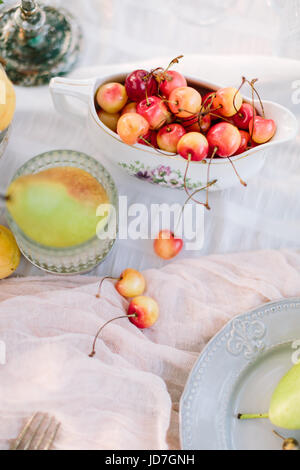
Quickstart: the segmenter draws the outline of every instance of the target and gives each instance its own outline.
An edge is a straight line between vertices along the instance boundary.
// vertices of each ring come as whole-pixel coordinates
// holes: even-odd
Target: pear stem
[[[96,349],[95,348],[97,340],[103,329],[109,324],[117,320],[121,319],[137,317],[137,314],[133,314],[129,315],[123,315],[112,319],[108,321],[103,325],[101,327],[98,331],[94,339],[92,350],[92,351],[89,355],[90,359],[94,357],[96,353]]]
[[[11,196],[7,196],[3,194],[0,194],[0,208],[1,208],[5,207],[8,202],[11,202]]]
[[[239,420],[243,420],[258,419],[268,419],[269,417],[269,415],[267,414],[238,414],[238,416],[237,416]]]

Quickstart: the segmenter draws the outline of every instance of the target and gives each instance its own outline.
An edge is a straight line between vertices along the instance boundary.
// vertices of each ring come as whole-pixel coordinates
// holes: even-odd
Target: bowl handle
[[[58,112],[64,115],[71,115],[79,121],[85,118],[85,113],[78,110],[69,103],[66,98],[68,96],[74,97],[88,104],[91,95],[94,82],[94,79],[77,80],[66,78],[56,77],[51,80],[49,86],[53,102],[55,107]]]

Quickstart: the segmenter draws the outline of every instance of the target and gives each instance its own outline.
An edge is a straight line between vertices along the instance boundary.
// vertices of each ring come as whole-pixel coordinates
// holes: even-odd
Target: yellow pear
[[[19,264],[20,260],[20,251],[18,247],[15,239],[11,231],[6,227],[0,225],[0,279],[3,279],[11,275],[17,268]]]
[[[97,216],[97,208],[102,204],[110,204],[107,194],[101,183],[89,173],[82,169],[74,167],[53,167],[34,174],[20,176],[10,184],[7,193],[8,197],[7,208],[11,216],[28,238],[42,245],[55,248],[67,248],[85,243],[93,239],[96,235],[99,224],[104,227],[107,223],[109,210],[102,216]]]
[[[13,118],[15,110],[16,102],[16,97],[14,89],[12,84],[8,78],[4,70],[0,66],[0,132],[4,131],[10,124]]]

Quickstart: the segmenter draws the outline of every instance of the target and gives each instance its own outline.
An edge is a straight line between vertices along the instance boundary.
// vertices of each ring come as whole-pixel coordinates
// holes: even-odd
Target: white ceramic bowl
[[[97,146],[109,160],[120,166],[130,174],[149,182],[182,190],[187,161],[178,155],[163,155],[153,149],[140,144],[129,146],[121,141],[118,135],[105,126],[98,118],[94,100],[95,94],[100,85],[110,82],[124,82],[127,74],[123,73],[83,80],[77,80],[58,77],[51,80],[50,88],[55,107],[60,112],[66,116],[71,114],[76,119],[82,120],[83,115],[70,105],[66,97],[70,96],[78,98],[85,103],[88,109],[87,118],[87,129]],[[232,158],[237,170],[243,179],[247,181],[260,170],[268,153],[271,153],[273,147],[284,143],[296,137],[298,129],[298,123],[295,116],[286,108],[273,102],[263,101],[266,117],[273,119],[277,124],[277,132],[271,141]],[[228,159],[215,159],[212,163],[210,174],[210,180],[216,179],[217,183],[210,188],[213,190],[220,190],[240,184]],[[207,167],[204,162],[191,162],[188,175],[188,185],[192,190],[205,185],[207,180]],[[221,88],[214,84],[205,82],[193,77],[187,77],[189,84],[199,89],[208,91]],[[259,101],[254,103],[259,110]]]

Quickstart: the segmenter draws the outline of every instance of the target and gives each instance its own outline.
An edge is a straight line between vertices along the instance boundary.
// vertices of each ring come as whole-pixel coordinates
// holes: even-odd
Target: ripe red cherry
[[[164,79],[161,83],[159,87],[162,94],[168,98],[172,91],[176,88],[182,87],[186,87],[187,86],[187,82],[184,76],[180,73],[176,71],[170,70],[164,74]]]
[[[140,329],[144,329],[152,327],[157,321],[159,317],[159,307],[156,301],[150,297],[142,296],[138,296],[133,299],[130,304],[128,308],[128,315],[130,322]]]
[[[108,113],[118,113],[124,107],[127,102],[128,98],[125,87],[121,84],[116,82],[112,82],[100,86],[98,90],[96,95],[96,99],[97,103],[101,109]]]
[[[252,149],[260,145],[260,144],[255,143],[252,139],[252,141],[250,140],[248,145],[248,149]],[[250,138],[251,140],[251,135]]]
[[[235,154],[239,147],[241,143],[241,136],[239,131],[236,127],[231,124],[224,122],[216,124],[208,131],[207,138],[210,148],[213,149],[217,147],[217,155],[221,157],[229,157]]]
[[[199,123],[199,116],[195,115],[190,118],[182,119],[182,123],[183,127],[188,131],[186,132],[197,132],[206,133],[210,127],[211,125],[211,120],[212,122],[211,116],[209,114],[202,116],[200,119],[200,126]]]
[[[113,113],[115,114],[105,112],[101,109],[100,109],[97,114],[102,123],[108,127],[110,129],[115,132],[117,131],[117,126],[120,115],[119,113]]]
[[[271,119],[266,119],[257,115],[255,118],[250,120],[249,127],[249,131],[252,138],[254,142],[258,144],[262,144],[267,142],[274,136],[277,127],[275,121]]]
[[[215,97],[213,101],[213,108],[218,109],[218,114],[224,117],[231,117],[235,115],[240,109],[242,105],[243,101],[242,95],[238,91],[235,87],[228,87],[220,89],[216,92]]]
[[[165,104],[162,99],[156,96],[152,96],[138,103],[137,108],[137,113],[144,117],[148,122],[152,130],[158,129],[163,126],[166,122],[169,115],[169,112]]]
[[[241,139],[241,143],[240,146],[236,152],[235,155],[239,155],[245,152],[249,146],[250,138],[250,134],[247,132],[243,130],[240,130]]]
[[[205,133],[208,131],[211,125],[212,120],[210,115],[204,115],[204,116],[200,118],[200,132]]]
[[[173,114],[180,118],[185,118],[190,117],[195,114],[199,112],[201,108],[202,100],[200,93],[195,89],[191,87],[179,87],[172,91],[169,97],[169,107]]]
[[[209,115],[212,122],[213,121],[218,120],[220,115],[218,111],[220,110],[214,110],[213,101],[215,97],[215,92],[209,92],[211,93],[207,93],[203,96],[202,100],[204,108],[205,108],[208,110],[210,109],[213,114],[211,114]]]
[[[196,132],[191,132],[184,135],[180,140],[177,147],[177,152],[184,158],[188,160],[189,158],[193,161],[202,161],[208,156],[209,146],[208,142],[206,138],[203,134]]]
[[[240,129],[247,130],[249,129],[249,124],[254,115],[253,107],[252,105],[247,103],[243,103],[238,113],[235,114],[232,119],[233,119],[233,123]]]
[[[126,113],[118,119],[117,132],[119,135],[123,142],[127,143],[129,145],[133,145],[137,143],[140,138],[146,134],[149,130],[149,125],[147,121],[140,115],[136,113]]]
[[[145,287],[145,281],[142,275],[138,273],[142,279],[138,279],[137,275],[133,273],[131,275],[130,272],[135,270],[125,270],[125,274],[127,271],[127,279],[123,280],[117,289],[125,297],[134,297],[130,303],[126,315],[109,320],[99,329],[94,339],[92,351],[89,355],[91,358],[95,356],[96,352],[96,342],[101,333],[107,325],[117,320],[128,318],[130,322],[140,329],[144,329],[152,327],[157,321],[159,317],[159,307],[156,301],[152,298],[140,294],[134,295],[135,291],[144,293]]]
[[[175,237],[174,233],[169,230],[162,230],[154,242],[154,250],[157,255],[163,259],[167,260],[171,259],[175,257],[179,254],[183,247],[183,240]]]
[[[121,115],[129,113],[136,113],[136,109],[137,103],[135,102],[131,102],[127,104],[126,105],[123,109],[122,108]]]
[[[157,142],[160,149],[166,151],[173,153],[177,153],[177,147],[178,143],[182,136],[186,134],[184,127],[179,124],[173,123],[175,124],[169,124],[163,127],[158,133],[157,138]]]
[[[214,96],[214,92],[210,92],[205,94],[204,94],[202,98],[203,105],[206,107],[208,106],[212,103]]]
[[[148,133],[143,136],[143,138],[138,139],[138,143],[143,145],[153,147],[158,148],[157,139],[157,132],[153,130],[149,130]]]
[[[146,98],[146,91],[148,96],[155,95],[158,91],[158,85],[153,75],[149,74],[146,70],[136,70],[127,76],[125,83],[126,92],[130,100],[133,101],[138,102]]]
[[[129,268],[122,272],[122,273],[115,286],[116,289],[122,297],[130,298],[141,295],[144,293],[146,286],[146,282],[144,277],[139,271]]]

